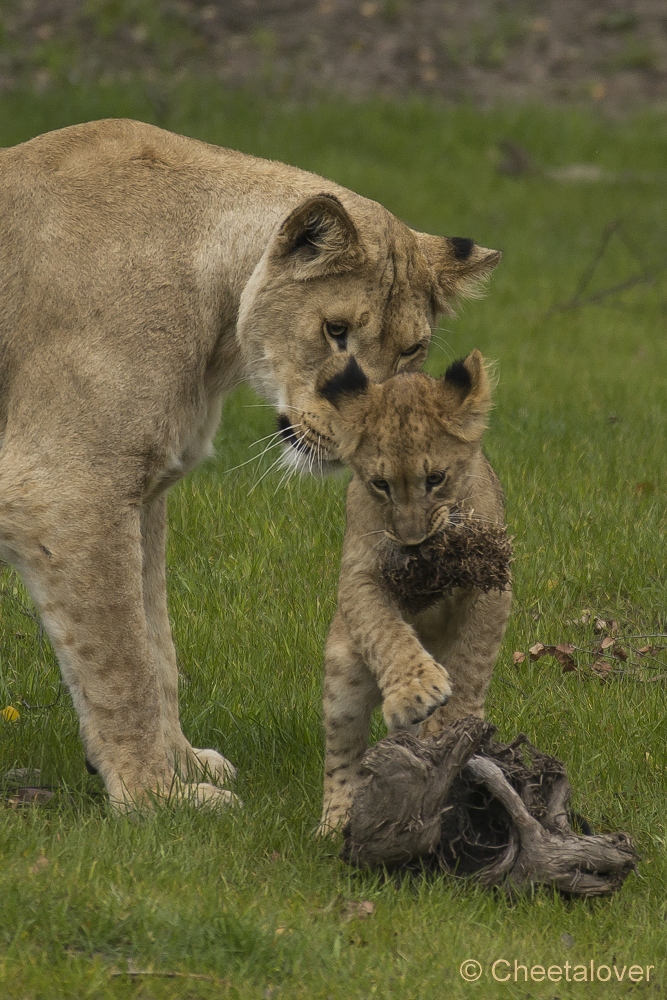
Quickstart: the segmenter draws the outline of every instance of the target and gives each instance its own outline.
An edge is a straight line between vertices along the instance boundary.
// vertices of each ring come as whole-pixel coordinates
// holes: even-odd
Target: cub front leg
[[[323,707],[326,746],[323,809],[318,834],[323,835],[341,828],[346,822],[360,776],[360,761],[367,747],[372,710],[382,701],[378,685],[352,643],[341,615],[337,613],[332,623],[326,644]]]
[[[446,726],[457,719],[472,715],[483,719],[486,696],[505,631],[510,611],[512,597],[511,590],[491,591],[485,594],[475,591],[456,598],[447,599],[431,614],[424,615],[418,627],[420,636],[425,645],[434,656],[446,663],[452,679],[453,693],[451,700],[425,720],[420,731],[421,738],[439,735]]]
[[[390,731],[409,728],[421,722],[449,700],[452,690],[447,670],[423,647],[413,628],[404,620],[396,603],[370,573],[358,572],[344,575],[344,569],[341,574],[340,604],[343,617],[353,643],[376,680],[382,695],[384,717]]]

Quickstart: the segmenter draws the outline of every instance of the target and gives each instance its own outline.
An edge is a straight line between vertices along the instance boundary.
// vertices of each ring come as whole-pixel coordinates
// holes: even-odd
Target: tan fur
[[[217,751],[193,749],[182,732],[178,714],[176,658],[170,632],[165,595],[165,490],[209,454],[225,392],[245,378],[286,414],[310,407],[316,371],[336,347],[322,325],[343,317],[350,325],[349,345],[376,380],[394,372],[402,349],[418,340],[426,346],[434,317],[452,295],[487,276],[500,255],[475,246],[463,260],[455,242],[414,233],[379,205],[296,168],[249,157],[131,121],[110,120],[65,128],[0,153],[0,556],[20,570],[46,626],[78,713],[87,758],[101,772],[113,802],[126,805],[175,791],[201,802],[227,803],[234,797],[217,788],[234,770]]]
[[[448,522],[450,506],[463,502],[474,509],[474,516],[501,526],[504,522],[502,489],[480,446],[491,399],[490,381],[478,350],[464,361],[472,383],[468,392],[448,380],[435,380],[421,374],[400,375],[382,384],[340,395],[330,403],[322,402],[313,418],[313,431],[338,442],[339,453],[354,471],[347,498],[347,525],[342,556],[337,609],[328,637],[325,656],[324,717],[326,749],[323,811],[320,832],[336,829],[345,822],[360,775],[359,764],[367,744],[372,709],[380,704],[389,730],[417,727],[422,735],[435,734],[449,721],[469,715],[483,716],[485,698],[510,609],[511,592],[456,590],[419,615],[404,614],[389,592],[379,572],[380,555],[386,546],[418,544]],[[320,382],[323,387],[341,366],[334,360],[325,367]],[[426,476],[446,471],[444,483],[428,487]],[[379,479],[388,484],[390,496],[372,484]]]

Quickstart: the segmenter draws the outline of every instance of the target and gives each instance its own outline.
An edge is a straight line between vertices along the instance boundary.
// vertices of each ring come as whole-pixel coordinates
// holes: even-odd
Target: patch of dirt
[[[12,88],[27,81],[42,89],[64,77],[73,82],[95,79],[124,82],[137,75],[160,82],[203,73],[232,86],[252,86],[294,98],[339,92],[353,98],[414,93],[485,105],[503,101],[580,102],[620,108],[667,102],[667,5],[661,0],[549,0],[376,0],[88,0],[5,0],[0,13],[0,88]]]

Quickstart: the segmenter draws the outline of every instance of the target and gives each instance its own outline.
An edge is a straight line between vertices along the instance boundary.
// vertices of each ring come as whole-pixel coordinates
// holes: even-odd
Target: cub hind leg
[[[323,808],[318,834],[325,835],[342,827],[346,822],[360,775],[360,761],[367,748],[372,710],[383,701],[378,684],[352,643],[341,615],[337,613],[332,623],[326,644],[323,706],[325,734],[325,766]]]

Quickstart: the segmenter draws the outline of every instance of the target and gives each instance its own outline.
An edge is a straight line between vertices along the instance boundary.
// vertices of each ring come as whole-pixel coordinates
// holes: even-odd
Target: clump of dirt
[[[380,568],[384,581],[401,606],[411,613],[419,613],[456,588],[480,590],[485,593],[493,589],[503,590],[511,586],[512,547],[505,528],[476,519],[473,511],[457,508],[451,510],[449,524],[418,546],[405,547],[393,546],[388,548]]]
[[[342,93],[355,98],[419,92],[451,100],[490,104],[500,101],[597,102],[607,106],[643,105],[667,99],[667,15],[663,0],[595,0],[549,0],[541,5],[529,0],[351,0],[136,0],[131,4],[101,0],[6,0],[0,12],[0,86],[11,87],[27,79],[43,87],[63,76],[72,80],[123,80],[137,74],[152,82],[205,73],[232,86],[262,87],[284,96]]]

